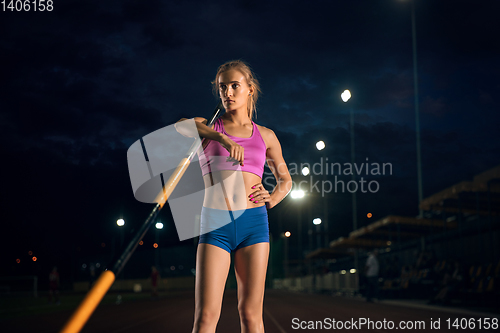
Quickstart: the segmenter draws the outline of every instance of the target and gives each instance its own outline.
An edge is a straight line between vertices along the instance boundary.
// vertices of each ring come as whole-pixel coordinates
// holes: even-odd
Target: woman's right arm
[[[207,121],[207,119],[200,117],[194,117],[195,123],[197,128],[198,134],[200,137],[205,138],[219,142],[221,142],[223,139],[224,134],[216,131],[206,125]],[[179,122],[185,120],[186,120],[186,118],[182,118]]]
[[[205,118],[199,117],[194,117],[195,122],[198,133],[200,137],[216,141],[220,143],[229,153],[231,158],[230,160],[237,161],[242,165],[244,160],[244,148],[236,143],[232,140],[226,135],[222,133],[216,131],[206,125],[207,121]],[[187,133],[183,133],[183,129],[179,126],[177,124],[188,119],[186,118],[181,118],[176,124],[176,129],[182,134],[190,137],[194,136]]]

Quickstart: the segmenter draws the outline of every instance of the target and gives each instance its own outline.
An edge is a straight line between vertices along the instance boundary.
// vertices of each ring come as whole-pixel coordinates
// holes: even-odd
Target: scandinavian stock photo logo
[[[328,162],[328,158],[320,158],[320,161],[312,165],[309,163],[290,163],[287,165],[276,165],[273,163],[268,163],[269,170],[264,171],[263,184],[267,187],[273,188],[275,186],[272,182],[274,178],[273,173],[279,172],[281,168],[288,168],[289,172],[293,179],[292,189],[299,190],[310,193],[319,193],[323,196],[328,193],[332,192],[339,193],[353,193],[357,192],[366,193],[376,193],[380,190],[380,185],[379,181],[373,178],[379,179],[383,176],[392,175],[393,170],[392,163],[386,163],[370,162],[367,157],[363,163],[352,163]],[[293,176],[303,176],[300,178]]]

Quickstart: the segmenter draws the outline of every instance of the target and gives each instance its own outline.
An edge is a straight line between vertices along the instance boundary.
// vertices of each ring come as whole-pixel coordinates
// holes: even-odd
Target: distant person
[[[158,280],[162,278],[161,277],[156,267],[154,266],[152,266],[151,278],[152,294],[151,293],[152,298],[156,298],[159,296],[158,291]]]
[[[365,271],[367,279],[367,285],[366,302],[373,302],[373,297],[379,299],[378,292],[378,285],[379,265],[378,258],[377,260],[378,250],[374,249],[367,259],[365,267]]]
[[[56,267],[55,265],[49,275],[49,303],[53,303],[52,295],[53,296],[54,294],[56,303],[58,305],[60,304],[59,293],[60,277]]]

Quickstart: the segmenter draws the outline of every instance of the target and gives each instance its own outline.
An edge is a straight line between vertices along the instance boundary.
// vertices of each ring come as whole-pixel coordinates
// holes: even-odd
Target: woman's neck
[[[225,113],[223,117],[227,120],[235,124],[236,125],[245,125],[251,123],[251,119],[249,118],[247,112],[246,114],[246,111],[233,110],[235,111],[230,111]]]

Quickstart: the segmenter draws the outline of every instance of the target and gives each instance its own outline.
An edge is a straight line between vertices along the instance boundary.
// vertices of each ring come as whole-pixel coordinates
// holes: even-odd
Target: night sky
[[[401,0],[299,1],[211,1],[69,1],[55,1],[52,12],[0,12],[0,126],[2,166],[2,275],[36,274],[29,264],[28,250],[38,256],[45,273],[55,264],[64,266],[72,252],[91,255],[106,251],[117,232],[116,220],[122,216],[127,222],[127,236],[145,220],[153,206],[134,200],[127,165],[127,150],[134,141],[183,117],[208,117],[218,102],[210,87],[218,66],[228,60],[241,59],[249,63],[259,78],[263,93],[258,102],[256,123],[273,129],[281,143],[286,163],[318,163],[323,155],[315,149],[316,140],[324,140],[327,162],[350,163],[350,110],[354,113],[356,163],[392,163],[392,174],[364,177],[380,184],[378,193],[358,194],[358,226],[364,226],[390,214],[416,216],[418,209],[411,14],[411,2]],[[499,11],[499,1],[415,0],[423,183],[423,198],[500,164],[500,118]],[[330,240],[352,232],[351,193],[329,193],[329,207]],[[279,236],[278,215],[288,229],[296,228],[296,205],[288,198],[269,213],[272,236]],[[191,239],[180,244],[167,206],[159,216],[166,224],[162,238],[163,246],[194,246]],[[299,204],[311,208],[312,215],[321,216],[324,199],[312,196]],[[347,103],[341,102],[340,93],[348,88],[354,97]]]

